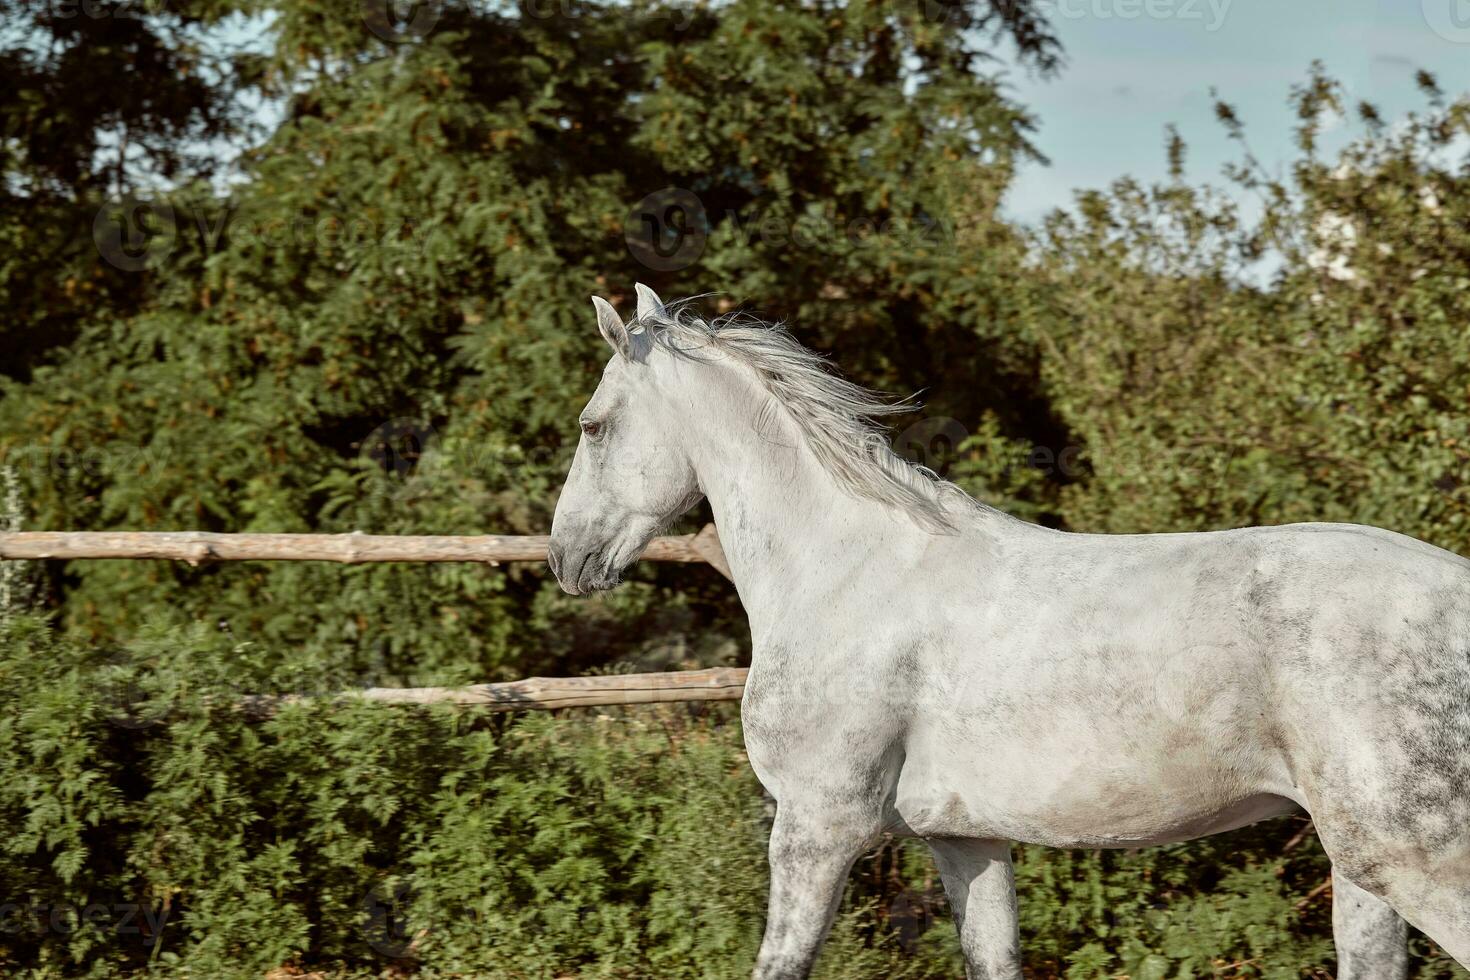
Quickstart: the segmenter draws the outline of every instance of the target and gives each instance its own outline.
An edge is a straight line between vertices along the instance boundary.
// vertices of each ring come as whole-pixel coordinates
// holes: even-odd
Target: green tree
[[[126,258],[128,242],[158,218],[133,195],[152,187],[176,185],[211,174],[219,165],[216,141],[239,138],[249,129],[246,103],[239,98],[252,74],[252,56],[213,43],[222,19],[238,5],[206,0],[160,5],[109,0],[61,0],[46,4],[3,0],[0,11],[0,161],[0,302],[8,312],[0,328],[0,375],[24,379],[35,366],[60,355],[90,322],[139,313],[150,301],[149,280],[109,262],[103,252]]]
[[[1024,376],[1027,367],[989,315],[1007,302],[1002,265],[1021,261],[1021,240],[994,219],[993,205],[1017,160],[1028,155],[1026,115],[1010,103],[954,9],[871,4],[804,9],[754,0],[713,10],[675,5],[529,7],[509,12],[446,4],[425,21],[384,26],[352,9],[283,2],[272,9],[274,49],[260,75],[292,95],[283,125],[241,162],[249,178],[224,197],[197,181],[157,198],[175,217],[176,234],[154,242],[146,308],[97,316],[60,358],[5,389],[6,451],[25,457],[31,506],[41,527],[543,532],[568,459],[570,423],[605,354],[588,322],[588,293],[624,291],[638,277],[681,291],[716,287],[801,317],[812,342],[849,352],[861,377],[890,387],[911,387],[929,372]],[[66,622],[98,636],[127,634],[143,621],[226,622],[237,632],[300,648],[371,676],[474,680],[630,658],[655,665],[730,657],[738,612],[727,585],[705,570],[650,572],[623,594],[595,603],[565,603],[536,571],[455,567],[351,570],[297,567],[189,569],[77,564],[56,584]],[[628,216],[646,196],[672,184],[697,196],[699,261],[674,269],[644,247],[642,226]],[[1022,4],[980,10],[1041,69],[1054,64],[1055,44]],[[942,384],[955,414],[1010,404],[1005,388]],[[987,203],[962,229],[948,222],[958,195]],[[990,262],[956,258],[959,240],[994,243]]]
[[[1325,114],[1345,110],[1339,87],[1318,70],[1293,94],[1302,156],[1285,180],[1267,179],[1249,159],[1231,172],[1242,193],[1258,194],[1267,203],[1260,221],[1246,225],[1225,198],[1176,181],[1150,189],[1124,179],[1107,192],[1082,194],[1075,214],[1053,216],[1040,243],[1043,309],[1036,318],[1048,399],[1083,449],[1073,481],[1061,490],[1061,514],[1071,528],[1113,531],[1187,530],[1309,520],[1351,520],[1396,529],[1462,553],[1470,551],[1466,393],[1470,384],[1466,279],[1470,256],[1464,200],[1466,175],[1454,151],[1470,125],[1470,103],[1445,99],[1431,77],[1419,76],[1430,106],[1390,131],[1370,104],[1358,108],[1364,131],[1331,160],[1317,150]],[[1268,286],[1243,285],[1245,266],[1269,252],[1280,265]],[[1222,105],[1218,113],[1236,136],[1243,132],[1232,110]]]

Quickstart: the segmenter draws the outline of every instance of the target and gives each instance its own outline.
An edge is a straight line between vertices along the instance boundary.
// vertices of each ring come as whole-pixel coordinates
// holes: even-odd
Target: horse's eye
[[[593,420],[585,420],[581,422],[581,431],[590,438],[596,437],[602,430],[602,426],[600,422]]]

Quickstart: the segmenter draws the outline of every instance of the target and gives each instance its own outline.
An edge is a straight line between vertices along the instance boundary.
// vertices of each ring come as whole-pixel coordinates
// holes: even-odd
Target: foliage
[[[119,244],[151,222],[140,194],[146,187],[208,176],[216,169],[218,155],[211,144],[250,131],[246,105],[239,98],[252,58],[214,43],[222,21],[236,8],[219,0],[170,0],[168,4],[130,0],[59,0],[49,3],[0,0],[0,147],[0,304],[9,314],[0,324],[1,376],[20,377],[71,342],[100,305],[105,315],[131,315],[145,306],[151,293],[148,281],[107,261],[93,242],[94,219],[105,200],[122,215]]]
[[[100,975],[127,968],[212,976],[254,975],[300,961],[363,973],[395,964],[431,975],[736,976],[749,970],[761,927],[767,813],[732,724],[686,709],[619,709],[497,722],[461,709],[396,712],[365,704],[295,703],[257,724],[235,709],[241,690],[273,680],[251,647],[207,627],[139,637],[127,649],[109,652],[63,639],[35,617],[20,616],[3,625],[5,710],[0,713],[0,809],[13,829],[0,860],[9,889],[0,952],[8,975]],[[831,958],[837,976],[900,976],[913,969],[895,941],[874,940],[874,903],[857,892],[842,913]]]
[[[1470,173],[1457,150],[1470,130],[1470,102],[1447,103],[1428,76],[1420,79],[1431,106],[1390,133],[1371,106],[1359,107],[1367,130],[1332,161],[1316,152],[1324,117],[1342,108],[1339,88],[1317,70],[1294,95],[1303,155],[1286,180],[1267,179],[1249,161],[1233,173],[1245,192],[1258,192],[1267,204],[1260,222],[1246,226],[1230,203],[1179,182],[1149,189],[1123,179],[1108,192],[1082,194],[1076,215],[1054,215],[1038,245],[1046,311],[1036,318],[1050,403],[1083,448],[1073,480],[1060,490],[1059,516],[1073,528],[1113,531],[1188,530],[1307,520],[1343,520],[1389,527],[1462,553],[1470,552],[1470,415],[1464,410],[1470,387],[1470,237],[1464,192]],[[1242,265],[1270,248],[1281,264],[1269,287],[1241,286]]]
[[[241,692],[283,684],[250,645],[209,627],[153,633],[111,652],[60,637],[35,616],[18,616],[3,625],[5,709],[0,714],[0,811],[12,828],[0,865],[11,890],[0,939],[7,975],[82,976],[151,968],[166,975],[257,976],[280,965],[311,964],[346,975],[397,967],[426,975],[735,977],[748,974],[762,924],[768,811],[741,752],[739,731],[729,714],[676,707],[613,709],[495,720],[466,709],[404,710],[319,700],[286,705],[264,723],[249,720],[234,707]],[[1326,872],[1325,861],[1305,833],[1281,843],[1299,824],[1277,825],[1192,846],[1101,857],[1026,850],[1019,864],[1028,949],[1036,975],[1198,976],[1233,960],[1260,966],[1223,975],[1292,976],[1329,956],[1322,894],[1297,902]],[[923,929],[945,906],[923,848],[912,842],[885,846],[860,860],[821,969],[824,977],[950,976],[956,954],[950,929]],[[337,690],[341,677],[295,675],[297,690]]]

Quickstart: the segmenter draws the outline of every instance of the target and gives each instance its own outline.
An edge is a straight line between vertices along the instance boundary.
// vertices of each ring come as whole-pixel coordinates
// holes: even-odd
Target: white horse
[[[873,419],[898,410],[839,378],[781,329],[738,318],[708,322],[638,286],[638,317],[626,326],[605,300],[594,299],[600,331],[615,352],[581,418],[582,436],[552,524],[550,567],[570,594],[611,588],[656,532],[707,496],[750,624],[754,649],[741,712],[750,763],[778,804],[770,842],[770,902],[756,978],[806,977],[832,919],[852,862],[884,833],[922,837],[931,845],[953,908],[970,978],[1021,978],[1011,840],[1081,849],[1184,841],[1305,809],[1331,859],[1339,977],[1393,980],[1406,975],[1405,918],[1470,967],[1470,561],[1405,536],[1359,525],[1303,524],[1190,534],[1098,535],[1059,532],[1014,520],[894,456]]]

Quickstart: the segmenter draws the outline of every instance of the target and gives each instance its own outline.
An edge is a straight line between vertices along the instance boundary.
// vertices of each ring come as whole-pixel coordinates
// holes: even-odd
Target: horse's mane
[[[702,351],[716,350],[753,370],[763,386],[793,419],[818,461],[846,491],[896,507],[922,527],[937,533],[954,532],[961,517],[988,509],[957,486],[938,477],[933,471],[905,460],[892,451],[883,418],[911,412],[918,406],[910,399],[892,401],[839,377],[829,360],[805,347],[780,323],[767,323],[747,314],[735,313],[707,320],[691,309],[686,299],[635,320],[629,327],[642,326],[655,344],[677,356],[698,358]]]

